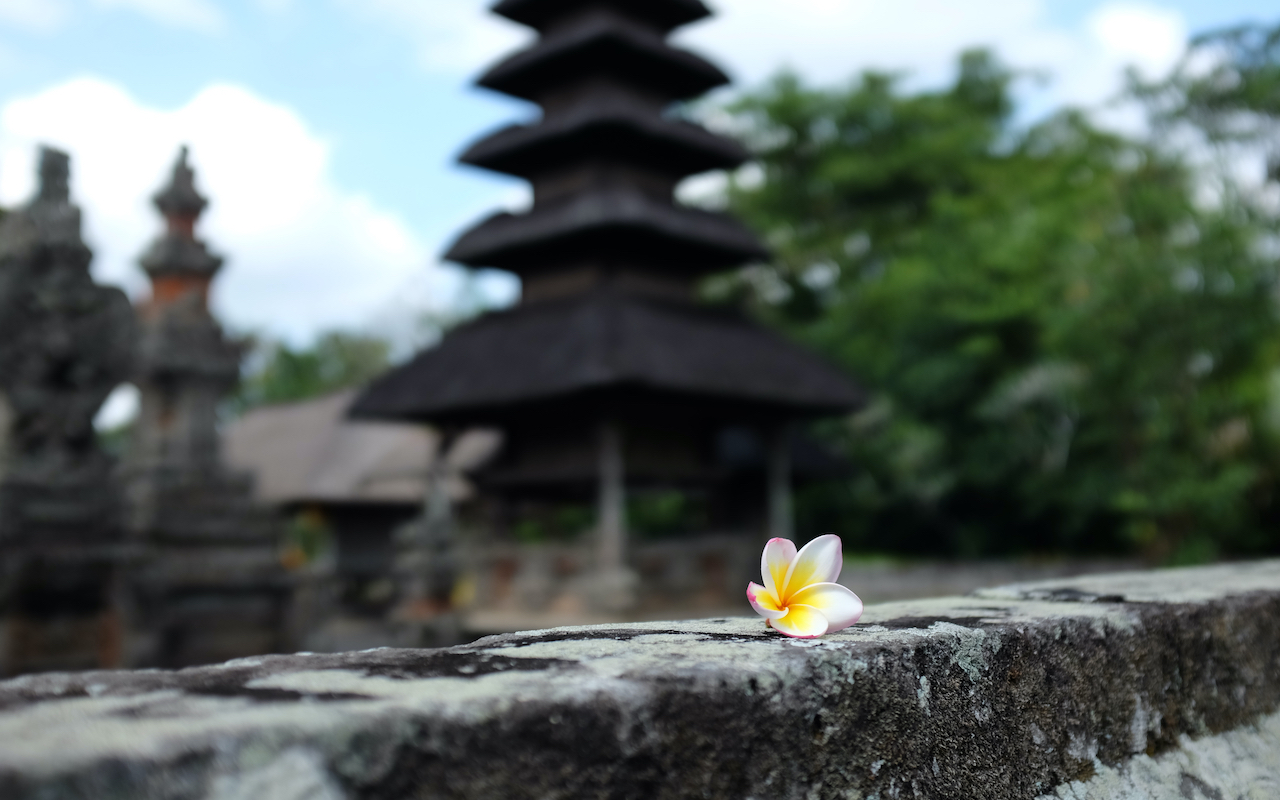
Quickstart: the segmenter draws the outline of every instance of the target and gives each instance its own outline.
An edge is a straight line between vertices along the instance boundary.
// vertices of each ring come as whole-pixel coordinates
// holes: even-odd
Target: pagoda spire
[[[223,264],[223,259],[209,251],[207,246],[195,236],[195,226],[209,203],[196,187],[194,170],[190,167],[188,148],[183,145],[172,169],[169,182],[152,197],[153,204],[165,219],[167,228],[152,244],[138,261],[151,280],[153,291],[150,306],[164,306],[187,294],[198,293],[202,304],[207,304],[208,286]]]
[[[194,221],[207,207],[209,201],[196,189],[194,172],[189,163],[189,147],[182,145],[177,159],[172,169],[170,183],[155,194],[152,200],[159,211],[172,223],[175,218],[188,218]]]
[[[538,42],[493,67],[479,81],[479,85],[539,104],[543,113],[537,124],[509,126],[472,145],[460,159],[465,163],[525,178],[533,184],[534,204],[527,214],[496,213],[460,236],[445,257],[471,266],[507,269],[524,278],[527,300],[608,283],[688,294],[696,278],[769,255],[752,232],[726,215],[681,206],[674,201],[675,186],[688,175],[740,166],[749,156],[739,144],[665,112],[670,105],[728,82],[723,72],[699,56],[666,43],[670,29],[708,15],[698,0],[505,0],[494,11],[540,31]]]
[[[239,377],[241,344],[228,340],[208,309],[208,293],[211,281],[224,263],[195,234],[195,225],[209,202],[196,188],[194,170],[190,167],[188,149],[183,146],[173,167],[169,182],[153,196],[153,204],[166,221],[165,229],[138,260],[152,282],[152,297],[138,309],[143,323],[135,376],[142,395],[142,414],[135,437],[134,465],[166,463],[183,469],[212,467],[218,463],[217,407],[222,398],[233,389]],[[179,416],[185,417],[179,425],[173,421]]]
[[[165,221],[165,229],[138,261],[152,282],[152,298],[139,308],[142,334],[136,354],[133,380],[140,392],[140,409],[124,470],[130,502],[130,526],[136,538],[148,545],[149,562],[131,577],[138,615],[137,629],[145,634],[135,647],[134,662],[146,666],[182,666],[271,651],[281,646],[283,609],[288,595],[288,580],[276,557],[276,530],[273,520],[252,501],[252,476],[227,470],[219,454],[218,409],[237,384],[244,344],[228,338],[208,308],[208,285],[224,263],[196,237],[194,227],[209,202],[197,189],[186,148],[181,149],[168,182],[152,199]],[[253,605],[270,611],[266,616],[243,611]],[[215,626],[202,614],[218,617]]]

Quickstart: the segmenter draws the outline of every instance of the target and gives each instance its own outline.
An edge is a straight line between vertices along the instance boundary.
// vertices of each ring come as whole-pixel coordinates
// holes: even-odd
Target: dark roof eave
[[[540,408],[580,409],[612,404],[621,408],[641,401],[648,409],[711,408],[715,415],[734,408],[797,416],[838,414],[861,405],[863,392],[842,373],[818,357],[740,315],[685,302],[679,303],[637,296],[606,286],[573,296],[488,314],[453,331],[438,345],[375,381],[352,407],[357,416],[425,421],[460,420],[477,423]]]
[[[749,160],[750,154],[738,143],[687,123],[605,112],[597,115],[583,114],[572,120],[530,126],[514,125],[503,128],[471,145],[459,158],[459,162],[527,179],[554,167],[581,159],[583,152],[601,153],[622,162],[639,163],[669,174],[685,176],[717,169],[734,169]]]
[[[473,426],[503,426],[518,418],[545,415],[553,408],[577,401],[589,404],[592,394],[612,393],[625,390],[646,392],[648,396],[660,395],[674,400],[700,404],[716,409],[716,416],[729,420],[740,418],[814,419],[837,416],[857,410],[866,403],[860,391],[838,401],[812,402],[786,402],[772,398],[685,391],[673,388],[648,385],[640,381],[620,381],[595,387],[531,396],[509,398],[503,401],[480,405],[421,407],[411,409],[379,408],[363,402],[365,398],[361,396],[348,412],[350,419],[410,422],[432,425]]]
[[[718,67],[695,53],[671,46],[660,37],[616,19],[584,19],[581,25],[545,38],[493,66],[476,81],[479,86],[520,98],[536,101],[540,91],[586,74],[610,73],[634,79],[654,91],[664,92],[672,99],[689,99],[730,82],[728,76]]]
[[[539,29],[551,21],[574,11],[578,7],[590,5],[615,7],[667,30],[691,23],[710,16],[711,12],[701,0],[575,0],[501,0],[492,7],[493,12],[515,22]]]
[[[492,216],[461,235],[446,252],[445,259],[472,266],[518,269],[529,253],[573,245],[573,239],[605,232],[629,231],[658,243],[670,242],[670,249],[689,251],[707,262],[707,273],[750,261],[769,258],[768,251],[748,228],[727,215],[695,209],[662,205],[640,195],[603,193],[582,195],[572,202],[556,208],[537,208],[528,214],[514,215],[504,212]]]

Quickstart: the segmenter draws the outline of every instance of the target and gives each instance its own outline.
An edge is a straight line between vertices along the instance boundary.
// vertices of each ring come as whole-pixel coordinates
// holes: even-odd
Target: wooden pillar
[[[779,424],[770,433],[767,475],[768,535],[772,538],[794,539],[794,525],[791,489],[790,426],[786,424]]]
[[[598,491],[597,495],[598,511],[598,567],[601,572],[612,573],[626,569],[625,479],[620,428],[616,422],[608,421],[600,425],[599,436]]]

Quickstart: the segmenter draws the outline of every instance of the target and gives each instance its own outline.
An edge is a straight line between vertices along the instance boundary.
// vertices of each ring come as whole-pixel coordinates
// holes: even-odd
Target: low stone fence
[[[200,800],[388,798],[754,798],[759,799],[1024,798],[1219,800],[1280,798],[1280,561],[1218,567],[1098,576],[984,590],[965,597],[870,606],[857,627],[816,640],[788,640],[745,618],[555,629],[497,636],[448,650],[375,650],[348,654],[263,657],[177,672],[110,672],[32,676],[0,683],[0,798],[196,798]]]

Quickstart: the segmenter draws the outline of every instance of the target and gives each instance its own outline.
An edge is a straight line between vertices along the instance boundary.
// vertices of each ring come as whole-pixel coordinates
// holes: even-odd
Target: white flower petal
[[[793,604],[788,606],[786,615],[780,618],[772,619],[770,623],[772,627],[785,635],[795,638],[816,638],[827,632],[829,626],[826,618],[818,609],[802,604]]]
[[[768,541],[763,550],[761,564],[761,569],[764,586],[774,597],[781,601],[786,576],[797,554],[795,544],[790,540],[782,538],[773,538]]]
[[[774,619],[779,618],[787,614],[787,610],[781,607],[771,592],[765,587],[753,582],[747,587],[747,597],[751,605],[756,612],[767,619]]]
[[[817,583],[836,582],[842,567],[842,544],[840,538],[833,534],[826,534],[816,538],[804,546],[795,557],[777,596],[781,602],[788,603],[791,596],[806,586]]]
[[[790,603],[798,603],[814,607],[827,619],[828,625],[827,633],[831,633],[844,629],[857,622],[863,611],[863,603],[857,595],[845,586],[834,583],[819,583],[809,585],[792,596]]]

